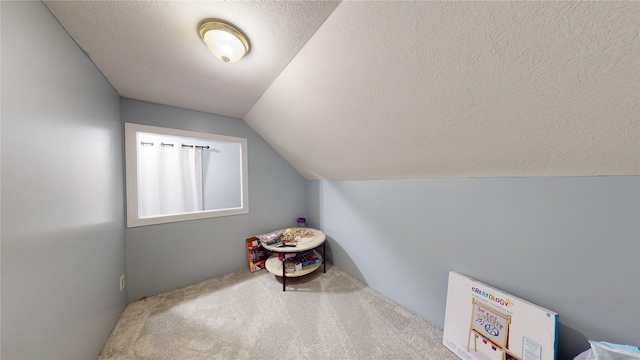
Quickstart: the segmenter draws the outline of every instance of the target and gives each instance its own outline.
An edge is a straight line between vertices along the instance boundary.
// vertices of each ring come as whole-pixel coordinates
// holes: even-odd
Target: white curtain
[[[162,146],[157,141],[151,146],[138,143],[138,207],[139,217],[146,217],[202,211],[202,149],[184,148],[178,143],[173,146]]]

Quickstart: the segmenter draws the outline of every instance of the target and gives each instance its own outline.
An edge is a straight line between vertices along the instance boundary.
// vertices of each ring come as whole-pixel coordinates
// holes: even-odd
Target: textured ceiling
[[[342,2],[261,98],[244,119],[308,179],[364,179],[454,177],[606,175],[640,174],[639,2]]]
[[[339,3],[335,2],[313,2],[291,1],[271,2],[177,1],[43,1],[47,7],[101,71],[121,96],[228,116],[242,118]],[[242,61],[235,63],[224,63],[212,55],[198,34],[198,24],[206,18],[217,18],[228,21],[239,27],[251,41],[251,51]]]
[[[368,179],[451,177],[640,175],[640,67],[639,24],[640,2],[341,2],[298,2],[44,1],[47,6],[110,81],[120,96],[242,118],[307,179]],[[202,18],[218,17],[238,25],[249,37],[253,47],[249,55],[238,63],[224,64],[211,55],[195,30]]]

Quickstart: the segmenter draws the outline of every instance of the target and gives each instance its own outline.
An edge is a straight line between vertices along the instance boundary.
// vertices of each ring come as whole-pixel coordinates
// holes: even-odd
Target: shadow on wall
[[[572,359],[589,348],[588,338],[583,334],[576,330],[560,322],[559,329],[558,359]],[[592,340],[598,340],[597,338]]]
[[[345,272],[354,277],[366,285],[369,286],[364,277],[355,263],[348,253],[339,245],[340,244],[328,235],[326,235],[326,261],[336,266],[336,260],[338,261],[338,265],[341,270]]]

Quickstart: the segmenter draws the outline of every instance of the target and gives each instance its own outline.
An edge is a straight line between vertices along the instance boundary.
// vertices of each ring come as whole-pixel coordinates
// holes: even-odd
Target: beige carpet
[[[97,359],[173,359],[177,360],[200,359],[459,359],[442,345],[442,330],[377,293],[336,267],[328,264],[326,274],[320,269],[314,273],[300,278],[288,279],[286,292],[282,291],[281,279],[263,270],[255,273],[242,270],[130,304],[126,308]]]

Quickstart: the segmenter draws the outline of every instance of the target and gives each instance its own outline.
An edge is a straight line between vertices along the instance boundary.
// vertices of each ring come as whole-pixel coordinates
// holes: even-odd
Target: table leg
[[[286,281],[285,266],[285,262],[286,256],[283,255],[282,267],[283,271],[282,273],[283,279],[283,292],[285,291],[286,287]]]
[[[326,273],[326,242],[327,241],[323,242],[323,273]]]

